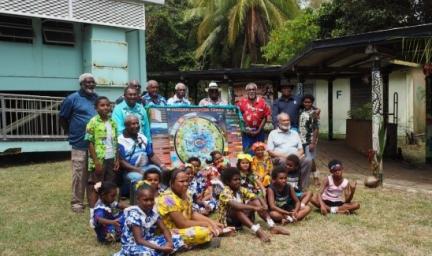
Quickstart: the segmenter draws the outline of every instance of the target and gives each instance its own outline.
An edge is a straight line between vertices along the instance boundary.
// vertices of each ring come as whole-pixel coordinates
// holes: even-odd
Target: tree
[[[221,1],[215,0],[188,0],[193,7],[189,12],[189,17],[198,17],[202,20],[197,31],[197,38],[199,46],[194,55],[199,59],[209,62],[210,66],[226,66],[224,65],[245,67],[252,63],[256,63],[261,60],[260,47],[267,43],[270,30],[283,24],[284,21],[297,15],[299,9],[295,0],[242,0],[244,1],[230,0]]]
[[[187,3],[182,0],[167,0],[164,5],[146,5],[146,39],[147,61],[147,68],[149,72],[160,71],[190,70],[196,68],[198,64],[195,60],[194,55],[194,51],[196,47],[195,34],[194,28],[198,26],[198,22],[196,19],[184,20],[184,12],[188,7]]]
[[[334,0],[330,2],[322,4],[318,18],[318,24],[320,28],[320,38],[326,38],[344,36],[397,27],[407,26],[420,24],[432,21],[431,11],[432,11],[430,0],[384,0],[380,1],[372,0]]]
[[[287,21],[281,27],[277,28],[271,32],[269,42],[266,46],[262,48],[263,54],[267,61],[272,62],[270,63],[285,64],[290,59],[303,50],[305,46],[318,37],[319,29],[317,25],[317,13],[308,8],[303,14],[296,17],[295,19]]]

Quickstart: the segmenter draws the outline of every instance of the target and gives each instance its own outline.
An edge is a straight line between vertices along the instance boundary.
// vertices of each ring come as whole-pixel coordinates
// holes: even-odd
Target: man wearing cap
[[[208,94],[208,97],[203,99],[199,102],[199,106],[220,106],[227,105],[227,102],[221,99],[220,96],[220,89],[217,83],[215,82],[211,82],[206,90]]]
[[[272,109],[272,120],[274,127],[277,127],[278,122],[277,121],[277,116],[283,112],[289,115],[291,122],[291,128],[299,132],[299,112],[302,105],[302,96],[298,95],[293,95],[292,93],[295,86],[286,82],[288,81],[283,81],[281,84],[281,91],[282,95],[280,98],[273,102]],[[318,117],[320,113],[320,108],[313,107],[316,111]]]
[[[137,103],[139,104],[143,104],[141,97],[140,98],[141,92],[141,85],[139,81],[137,80],[133,80],[127,83],[127,87],[132,87],[137,89],[137,99],[138,97]],[[116,105],[119,104],[125,100],[124,95],[121,95],[120,97],[116,99],[115,103]]]
[[[88,158],[87,154],[88,146],[88,142],[85,140],[86,126],[88,122],[93,116],[97,114],[94,106],[97,96],[95,92],[95,88],[96,84],[93,75],[89,73],[84,73],[79,78],[80,89],[66,97],[62,103],[60,109],[59,117],[60,124],[64,130],[68,135],[68,141],[72,148],[71,152],[72,168],[72,198],[71,203],[72,211],[78,213],[82,213],[84,209],[84,197],[88,179],[87,164]]]
[[[184,83],[177,83],[175,87],[175,95],[172,97],[168,99],[167,103],[168,105],[179,106],[184,106],[191,105],[190,101],[186,98],[187,87],[186,86]]]
[[[158,93],[159,89],[159,85],[157,81],[153,80],[149,80],[147,83],[147,93],[143,95],[142,100],[145,106],[166,106],[167,102],[165,98],[159,94]]]
[[[271,111],[264,98],[257,96],[257,85],[254,83],[250,83],[246,85],[247,97],[242,97],[236,104],[239,108],[242,114],[245,125],[245,130],[243,133],[243,152],[249,152],[252,154],[251,148],[252,144],[259,141],[264,142],[265,138],[265,134],[263,128],[266,122],[268,117],[271,115]]]

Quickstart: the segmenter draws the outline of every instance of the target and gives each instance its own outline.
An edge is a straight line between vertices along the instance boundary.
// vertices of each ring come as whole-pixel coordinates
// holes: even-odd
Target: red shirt
[[[257,97],[253,103],[246,97],[242,97],[237,103],[236,105],[239,107],[241,112],[242,112],[243,118],[247,127],[258,129],[263,119],[270,115],[271,115],[271,110],[269,106],[267,105],[265,100],[261,97]]]

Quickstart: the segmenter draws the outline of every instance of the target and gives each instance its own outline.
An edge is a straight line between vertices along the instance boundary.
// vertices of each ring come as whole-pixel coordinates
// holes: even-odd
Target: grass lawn
[[[359,187],[353,200],[361,202],[361,208],[356,215],[346,216],[322,216],[315,210],[303,222],[287,226],[291,233],[290,237],[273,235],[271,244],[263,244],[247,231],[242,231],[234,237],[223,238],[221,248],[208,250],[199,250],[186,253],[181,255],[348,255],[432,255],[432,196],[385,189],[377,189],[373,190]],[[98,244],[93,231],[88,225],[88,213],[79,215],[70,212],[70,163],[65,161],[52,163],[28,165],[0,169],[0,255],[110,255],[119,249],[120,245],[104,246]]]

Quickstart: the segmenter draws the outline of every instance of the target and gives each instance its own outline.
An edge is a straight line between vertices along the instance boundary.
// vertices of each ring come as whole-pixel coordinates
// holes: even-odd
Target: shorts
[[[295,207],[295,203],[294,205],[293,202],[292,203],[288,203],[282,206],[281,208],[286,211],[294,211]]]
[[[233,217],[233,215],[230,208],[227,212],[226,214],[226,218],[227,224],[228,226],[232,226],[236,228],[238,230],[242,229],[242,224],[237,218]],[[247,215],[252,222],[255,222],[255,213],[254,211],[250,211]]]
[[[332,207],[338,207],[343,205],[345,203],[342,201],[337,201],[335,202],[327,200],[323,200],[323,201],[327,206]]]
[[[102,174],[97,175],[95,171],[90,172],[89,175],[88,183],[89,185],[93,185],[97,183],[97,182],[108,181],[112,182],[117,185],[118,179],[118,175],[114,170],[114,159],[105,159],[103,162],[103,168],[102,166],[103,171]]]

